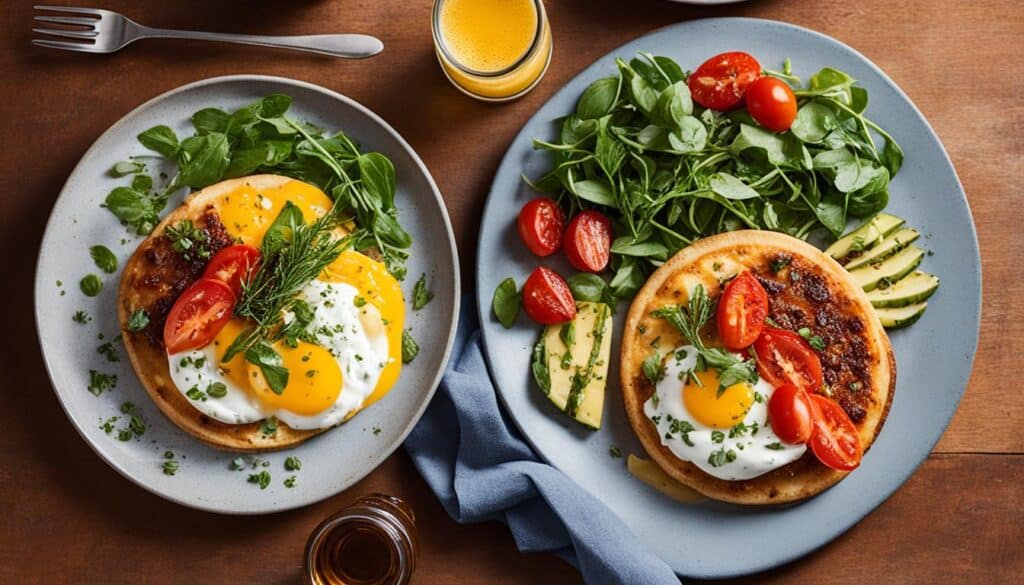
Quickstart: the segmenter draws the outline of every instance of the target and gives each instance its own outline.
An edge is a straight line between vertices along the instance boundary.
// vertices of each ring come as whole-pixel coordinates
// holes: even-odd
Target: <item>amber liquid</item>
[[[315,556],[315,573],[321,585],[379,585],[393,582],[397,576],[397,561],[389,544],[389,538],[383,528],[371,522],[357,522],[353,521],[338,525],[325,536]]]

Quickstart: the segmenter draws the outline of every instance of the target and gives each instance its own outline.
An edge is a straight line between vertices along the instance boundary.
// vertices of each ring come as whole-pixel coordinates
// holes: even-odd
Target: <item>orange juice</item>
[[[551,34],[542,3],[538,0],[436,0],[434,5],[433,30],[436,52],[445,74],[459,89],[476,98],[492,101],[515,99],[530,90],[538,82],[545,72],[551,56]]]

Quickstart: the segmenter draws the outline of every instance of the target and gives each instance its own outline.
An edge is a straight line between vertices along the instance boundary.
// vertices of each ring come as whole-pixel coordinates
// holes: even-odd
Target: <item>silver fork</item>
[[[39,46],[66,50],[95,53],[112,53],[139,39],[146,38],[169,38],[218,41],[298,50],[345,58],[365,58],[379,53],[383,48],[383,43],[375,37],[361,34],[330,34],[295,36],[270,36],[215,33],[151,28],[137,23],[119,13],[102,9],[47,5],[34,5],[35,10],[71,13],[79,16],[63,16],[37,15],[33,20],[71,26],[77,28],[33,28],[33,32],[73,40],[69,42],[46,39],[33,39],[32,43]]]

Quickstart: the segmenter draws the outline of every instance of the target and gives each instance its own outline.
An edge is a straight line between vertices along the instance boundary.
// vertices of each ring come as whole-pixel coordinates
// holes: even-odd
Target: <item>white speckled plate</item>
[[[37,268],[35,298],[38,333],[49,375],[68,417],[89,444],[113,468],[146,489],[175,502],[209,511],[243,514],[268,513],[306,505],[338,493],[368,474],[397,448],[423,412],[438,383],[449,354],[457,318],[460,285],[457,254],[446,208],[429,172],[412,148],[385,122],[357,102],[314,84],[277,77],[241,75],[208,79],[183,86],[148,101],[117,122],[93,144],[70,175],[54,207],[43,238]],[[112,364],[97,352],[100,334],[109,340],[119,333],[114,302],[121,273],[105,275],[94,266],[87,248],[100,243],[115,251],[121,267],[142,239],[125,230],[111,213],[99,206],[110,190],[129,181],[111,178],[105,173],[114,163],[145,152],[135,135],[157,124],[169,125],[181,135],[191,135],[190,115],[203,107],[237,108],[270,93],[285,93],[295,98],[289,115],[329,130],[343,129],[366,149],[384,153],[395,163],[398,182],[396,200],[401,220],[414,239],[407,280],[402,284],[408,299],[418,275],[425,272],[437,297],[419,313],[407,308],[407,322],[419,339],[421,350],[414,362],[404,367],[399,382],[389,395],[345,424],[312,439],[294,449],[263,456],[273,480],[265,490],[246,480],[252,470],[234,471],[228,467],[235,455],[209,448],[177,428],[159,412],[141,386],[120,346],[121,361]],[[123,415],[108,435],[100,422],[121,414],[118,407],[127,400],[139,406],[148,427],[142,438],[119,442],[116,429],[127,426]],[[118,375],[116,388],[97,397],[87,391],[91,370]],[[78,280],[87,273],[102,274],[105,286],[99,296],[89,299],[79,289]],[[164,451],[172,451],[180,464],[176,476],[162,473]],[[291,454],[302,460],[302,470],[288,474],[282,462]],[[71,317],[79,309],[92,316],[87,324],[77,324]],[[295,474],[296,487],[285,487],[285,477]],[[180,194],[167,208],[180,203]]]
[[[545,104],[515,138],[499,168],[485,210],[478,250],[477,294],[488,361],[501,397],[518,426],[540,455],[574,479],[614,510],[648,547],[683,575],[717,579],[759,571],[796,559],[840,535],[891,495],[926,457],[946,427],[966,386],[976,347],[980,313],[981,279],[977,239],[964,193],[943,146],[919,111],[885,74],[855,50],[829,37],[784,23],[756,19],[726,18],[693,21],[664,28],[619,47],[579,74]],[[898,362],[898,385],[887,423],[860,468],[832,489],[799,505],[757,508],[708,502],[694,505],[677,504],[629,476],[623,461],[608,456],[611,444],[628,453],[644,454],[626,419],[616,370],[610,374],[602,429],[589,432],[557,412],[529,379],[530,350],[538,331],[524,316],[513,330],[506,330],[491,316],[491,297],[498,282],[511,275],[521,284],[538,263],[552,266],[566,275],[573,273],[563,259],[540,261],[523,247],[513,226],[521,205],[535,196],[519,176],[539,177],[550,159],[530,147],[532,138],[557,136],[552,120],[571,112],[580,94],[591,82],[615,73],[614,56],[632,58],[639,50],[672,57],[685,69],[693,68],[714,54],[739,49],[755,55],[764,65],[777,67],[790,56],[796,73],[804,78],[827,65],[850,73],[871,95],[867,114],[895,137],[906,153],[905,165],[891,185],[890,210],[926,234],[920,244],[934,252],[921,267],[939,276],[942,284],[922,319],[912,327],[890,334]],[[615,332],[618,340],[626,307],[621,306]]]

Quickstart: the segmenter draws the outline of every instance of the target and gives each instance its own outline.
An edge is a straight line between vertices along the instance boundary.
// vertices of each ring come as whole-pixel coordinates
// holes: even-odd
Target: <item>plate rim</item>
[[[350,488],[378,468],[398,449],[421,418],[439,386],[451,357],[460,310],[461,264],[448,211],[443,197],[429,169],[417,153],[398,131],[371,109],[352,98],[333,90],[314,83],[282,76],[258,74],[230,74],[199,79],[170,89],[150,98],[123,115],[99,135],[84,152],[67,176],[51,207],[43,230],[35,265],[33,298],[35,329],[41,355],[50,385],[64,413],[85,443],[109,466],[134,484],[161,498],[189,508],[232,516],[251,516],[277,513],[304,507],[330,498]],[[379,459],[363,471],[336,485],[327,484],[323,492],[306,491],[294,501],[282,505],[273,499],[268,507],[259,509],[224,509],[204,501],[181,497],[178,491],[161,491],[142,480],[106,453],[105,448],[93,441],[85,431],[83,424],[72,411],[57,386],[41,328],[41,313],[43,305],[42,267],[44,259],[44,247],[53,226],[55,209],[60,200],[70,193],[70,179],[78,173],[86,159],[96,151],[105,138],[128,124],[128,120],[157,104],[185,92],[212,85],[236,82],[265,82],[297,87],[322,94],[354,109],[391,136],[415,163],[417,169],[425,178],[442,217],[453,264],[453,299],[447,336],[439,367],[414,415],[398,433],[395,440],[377,451]],[[190,436],[189,441],[198,441]]]
[[[960,202],[969,219],[970,245],[976,260],[969,275],[977,281],[976,302],[970,307],[975,325],[970,345],[968,382],[975,363],[980,332],[983,296],[983,277],[977,228],[963,184],[945,146],[923,113],[897,83],[868,57],[846,43],[829,35],[785,21],[751,17],[710,17],[681,21],[657,28],[632,38],[597,57],[581,69],[546,99],[526,121],[510,143],[497,168],[499,170],[512,160],[513,146],[519,141],[527,127],[533,125],[548,104],[566,93],[568,86],[587,73],[598,62],[617,55],[626,47],[646,38],[672,29],[698,25],[709,26],[726,26],[736,23],[755,26],[781,27],[839,47],[853,55],[891,87],[899,99],[906,103],[923,125],[930,138],[938,145],[942,160],[952,172]],[[731,578],[754,574],[787,564],[814,552],[841,536],[873,512],[900,489],[929,457],[935,446],[945,433],[967,390],[966,382],[948,411],[943,413],[944,424],[941,431],[931,444],[926,455],[907,469],[892,492],[879,498],[873,498],[864,512],[855,514],[847,523],[841,522],[821,541],[799,548],[748,569],[722,572],[694,571],[683,576],[705,579]],[[484,260],[480,243],[484,233],[481,229],[477,244],[475,275],[477,314],[480,323],[484,358],[488,373],[494,378],[487,338],[483,325],[490,317],[490,305],[485,303],[486,295],[481,282],[483,272],[480,267]],[[500,384],[495,384],[497,394],[515,427],[541,460],[562,472],[537,446],[509,405]],[[491,199],[500,196],[496,171],[484,207],[480,224],[482,228],[491,209]]]

